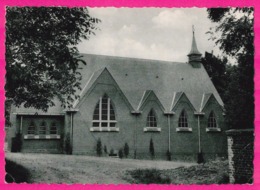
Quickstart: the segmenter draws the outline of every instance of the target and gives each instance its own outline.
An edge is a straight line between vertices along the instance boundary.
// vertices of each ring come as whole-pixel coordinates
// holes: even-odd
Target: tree
[[[124,148],[124,153],[126,157],[127,158],[129,154],[129,147],[127,143],[125,143]]]
[[[149,149],[152,159],[153,159],[155,155],[154,146],[152,138],[150,140],[150,144]]]
[[[237,66],[231,67],[229,68],[230,80],[227,87],[225,102],[226,116],[228,124],[231,128],[253,128],[254,126],[254,52],[254,39],[253,24],[254,20],[253,15],[254,11],[253,8],[212,8],[207,10],[208,12],[208,17],[217,24],[216,28],[212,28],[210,32],[212,36],[211,39],[215,41],[215,42],[225,54],[234,58],[237,62]]]
[[[124,158],[123,157],[123,151],[121,147],[118,153],[120,159]]]
[[[7,7],[6,12],[6,81],[5,89],[7,99],[10,99],[15,106],[19,106],[23,104],[26,107],[32,107],[46,111],[50,106],[54,106],[54,98],[58,98],[61,102],[63,106],[69,105],[78,97],[74,94],[80,87],[81,74],[78,72],[80,63],[86,64],[81,58],[76,45],[83,39],[89,39],[96,29],[96,24],[100,21],[90,16],[86,8],[45,7]]]
[[[224,97],[224,93],[226,90],[226,84],[227,86],[226,77],[226,72],[227,58],[222,58],[222,59],[215,56],[211,53],[205,52],[205,56],[203,57],[201,61],[205,68],[208,74],[217,90],[221,97],[222,98]]]
[[[107,154],[108,152],[107,153],[107,148],[105,144],[104,147],[104,153]]]
[[[102,144],[100,139],[98,139],[97,142],[96,151],[98,156],[101,156],[102,154]]]

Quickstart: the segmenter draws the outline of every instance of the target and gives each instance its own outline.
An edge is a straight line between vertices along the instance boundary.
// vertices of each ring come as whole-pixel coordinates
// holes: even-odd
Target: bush
[[[198,164],[203,163],[204,163],[203,153],[201,152],[199,153],[198,154],[198,158],[197,162]]]
[[[162,175],[160,171],[156,169],[136,169],[138,170],[129,171],[129,172],[133,179],[135,179],[135,183],[140,184],[170,184],[171,182],[170,178],[168,176]]]
[[[11,152],[21,152],[22,144],[22,136],[20,132],[19,133],[18,132],[14,138],[12,138],[12,141]]]
[[[70,134],[68,133],[66,134],[65,145],[65,150],[66,154],[72,154],[72,149],[70,139]]]
[[[171,153],[168,149],[166,153],[167,159],[169,161],[171,161]]]
[[[123,157],[123,151],[124,150],[120,149],[118,155],[119,153],[119,158],[122,159]]]
[[[153,159],[154,159],[155,154],[153,141],[151,137],[150,142],[149,150],[151,155],[152,160]]]
[[[107,148],[105,144],[104,147],[104,153],[107,154]]]
[[[114,154],[114,149],[113,148],[111,149],[110,150],[109,156],[116,156],[115,152]]]
[[[96,151],[98,156],[101,156],[102,154],[102,144],[100,139],[97,140],[97,144]]]
[[[229,177],[228,173],[220,172],[222,173],[218,174],[218,178],[217,183],[220,184],[228,184],[229,182]]]
[[[124,154],[126,158],[128,157],[129,153],[129,147],[127,143],[125,143],[124,148]]]
[[[8,183],[24,183],[24,182],[28,183],[29,181],[29,171],[25,168],[23,166],[19,165],[14,162],[7,159],[5,160],[6,162],[5,168],[6,172],[5,181]]]

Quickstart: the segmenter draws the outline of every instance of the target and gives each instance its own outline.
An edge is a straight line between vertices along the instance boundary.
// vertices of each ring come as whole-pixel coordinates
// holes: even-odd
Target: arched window
[[[217,124],[215,116],[216,115],[212,112],[214,111],[212,111],[209,116],[208,121],[208,128],[217,128]]]
[[[54,121],[51,125],[50,130],[50,134],[57,134],[57,127],[55,122]]]
[[[46,134],[47,129],[46,124],[46,123],[47,122],[43,121],[42,122],[40,125],[39,130],[39,134]]]
[[[115,127],[116,123],[115,116],[115,112],[110,98],[105,94],[102,98],[99,99],[99,101],[96,106],[94,111],[93,118],[93,127]]]
[[[32,135],[36,134],[36,129],[35,125],[33,121],[31,121],[27,129],[27,134],[32,134]]]
[[[153,109],[151,109],[147,117],[147,121],[146,126],[149,127],[157,127],[157,124],[156,117],[155,113]]]
[[[186,110],[183,110],[180,115],[178,123],[178,127],[182,128],[183,127],[188,128],[188,124],[187,115],[185,111]]]

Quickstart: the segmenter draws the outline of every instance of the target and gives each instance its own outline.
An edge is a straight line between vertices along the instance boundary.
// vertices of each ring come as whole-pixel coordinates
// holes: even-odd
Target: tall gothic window
[[[106,94],[101,98],[100,98],[95,108],[93,116],[93,127],[115,127],[116,123],[115,116],[115,112],[113,106],[111,102],[111,100]]]
[[[155,113],[153,109],[152,108],[147,117],[147,121],[146,126],[149,127],[157,127],[157,124],[156,117]]]
[[[36,134],[36,129],[35,125],[33,121],[31,121],[27,129],[27,134],[34,134],[32,135]]]
[[[46,134],[47,128],[45,120],[44,122],[43,120],[39,127],[39,134]]]
[[[183,110],[180,115],[178,123],[178,127],[181,127],[179,128],[183,127],[188,128],[188,124],[187,115],[185,111],[186,110]]]
[[[215,116],[216,115],[212,112],[214,111],[212,111],[209,116],[208,121],[208,128],[217,128],[217,124]]]

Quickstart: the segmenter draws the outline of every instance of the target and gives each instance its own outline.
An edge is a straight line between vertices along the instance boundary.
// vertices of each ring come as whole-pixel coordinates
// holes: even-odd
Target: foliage
[[[224,96],[227,123],[230,128],[254,128],[254,42],[254,37],[253,24],[254,20],[253,16],[254,8],[227,8],[223,10],[221,9],[212,8],[208,10],[208,16],[212,21],[217,23],[216,27],[211,29],[210,33],[212,34],[211,39],[215,41],[215,42],[225,54],[236,60],[238,66],[229,66],[227,69],[227,74],[228,78],[227,89]]]
[[[21,152],[22,144],[22,135],[19,131],[19,134],[18,132],[14,138],[12,138],[12,140],[11,152]]]
[[[129,147],[127,143],[125,143],[124,148],[124,154],[126,157],[127,158],[129,154]]]
[[[47,7],[6,7],[6,83],[5,87],[6,93],[6,97],[12,101],[14,105],[19,106],[23,104],[26,107],[32,107],[46,111],[50,106],[54,106],[54,98],[58,98],[61,102],[63,106],[70,106],[73,100],[77,98],[75,94],[76,90],[80,88],[81,75],[78,71],[81,62],[86,64],[81,58],[76,45],[83,39],[89,39],[96,29],[96,24],[100,21],[90,16],[86,8]]]
[[[121,160],[123,157],[123,150],[121,149],[119,149],[118,155]]]
[[[163,176],[159,170],[155,169],[136,169],[138,170],[133,170],[128,172],[137,184],[170,184],[171,182],[170,178],[167,176]]]
[[[201,152],[199,153],[198,154],[198,158],[197,163],[199,164],[204,163],[203,153]]]
[[[72,148],[71,144],[70,135],[71,134],[67,133],[65,139],[65,150],[66,154],[72,154]]]
[[[222,59],[215,56],[211,53],[205,52],[205,56],[202,58],[201,62],[204,66],[208,74],[217,90],[221,97],[222,98],[224,98],[224,93],[226,90],[226,84],[227,86],[226,77],[226,72],[227,58],[222,58]]]
[[[5,180],[8,183],[27,183],[29,182],[29,178],[30,174],[28,170],[22,166],[14,162],[7,159],[5,159],[6,163],[5,168],[6,173]]]
[[[107,154],[107,148],[105,144],[104,147],[104,153]]]
[[[155,155],[154,144],[152,138],[150,140],[150,144],[149,149],[151,156],[151,157],[153,160]]]
[[[168,161],[171,161],[171,156],[172,156],[170,151],[168,150],[167,149],[166,156]]]
[[[214,161],[208,162],[204,164],[197,164],[193,166],[185,167],[179,167],[175,169],[165,169],[161,170],[153,169],[142,169],[130,170],[126,172],[126,179],[129,183],[146,184],[151,183],[155,183],[160,184],[160,183],[183,184],[229,184],[228,167],[228,160],[216,160]]]
[[[102,146],[101,139],[98,139],[97,142],[96,151],[98,156],[101,156],[102,154]]]
[[[110,148],[110,154],[108,155],[113,156],[115,154],[114,151],[113,147],[111,150]]]
[[[10,100],[6,100],[5,103],[5,127],[11,127],[10,117],[11,107],[11,101]]]

